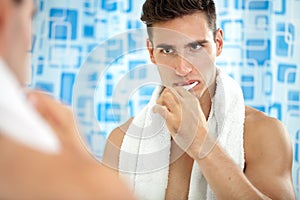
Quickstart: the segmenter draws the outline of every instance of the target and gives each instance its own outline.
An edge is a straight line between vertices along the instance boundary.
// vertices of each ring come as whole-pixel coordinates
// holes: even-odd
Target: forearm
[[[251,184],[251,183],[244,174],[241,168],[231,159],[228,156],[220,146],[216,144],[212,151],[204,158],[196,158],[196,160],[210,186],[218,199],[270,199]]]
[[[117,176],[111,174],[109,170],[100,165],[95,160],[81,159],[76,154],[60,155],[50,155],[41,153],[28,148],[9,139],[3,138],[0,133],[0,199],[55,199],[59,200],[68,199],[80,200],[91,199],[134,199],[127,189],[119,181]],[[117,192],[111,192],[112,189],[116,189]]]

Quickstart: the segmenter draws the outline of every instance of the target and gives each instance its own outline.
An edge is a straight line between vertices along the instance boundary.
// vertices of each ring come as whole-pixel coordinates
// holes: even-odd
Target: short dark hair
[[[150,27],[152,27],[154,23],[168,21],[180,17],[193,14],[196,12],[202,12],[206,15],[209,28],[212,30],[212,31],[215,38],[216,26],[216,13],[215,4],[213,0],[146,0],[143,6],[142,12],[141,19],[147,26],[148,30],[148,34],[151,40],[151,34]]]

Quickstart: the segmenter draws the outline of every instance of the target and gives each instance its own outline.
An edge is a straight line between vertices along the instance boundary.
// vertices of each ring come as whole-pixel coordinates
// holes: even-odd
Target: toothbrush
[[[198,83],[196,80],[194,83],[189,85],[183,86],[184,89],[188,91],[189,90],[195,87]]]

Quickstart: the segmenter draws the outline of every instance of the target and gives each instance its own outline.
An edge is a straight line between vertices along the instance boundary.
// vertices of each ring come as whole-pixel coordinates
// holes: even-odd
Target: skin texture
[[[60,140],[62,149],[59,154],[45,154],[34,150],[0,135],[0,198],[5,199],[74,199],[82,200],[91,199],[134,199],[127,188],[122,184],[117,175],[112,173],[110,169],[98,163],[86,150],[79,139],[71,110],[49,96],[43,93],[35,91],[29,91],[28,96],[29,100],[40,114],[52,128],[55,132]],[[115,190],[119,192],[111,192]]]
[[[178,18],[165,22],[155,23],[154,27],[168,29],[184,35],[194,41],[205,41],[200,48],[193,46],[191,50],[201,56],[201,51],[205,52],[206,60],[209,60],[208,64],[209,68],[202,71],[201,66],[197,66],[197,59],[193,59],[183,55],[182,51],[184,44],[180,44],[176,38],[172,40],[169,33],[168,39],[162,32],[153,30],[153,38],[147,42],[149,54],[152,62],[157,65],[162,79],[166,87],[161,94],[153,111],[162,115],[165,119],[172,136],[171,159],[173,154],[185,145],[184,139],[190,139],[190,133],[195,133],[193,142],[180,158],[170,164],[168,187],[166,193],[166,199],[187,199],[192,166],[195,161],[198,165],[218,199],[295,199],[291,178],[292,156],[292,148],[290,139],[282,124],[277,120],[249,107],[245,107],[244,141],[245,159],[244,172],[230,159],[220,145],[216,144],[212,151],[205,157],[199,157],[204,139],[209,138],[206,120],[209,114],[211,105],[211,97],[214,91],[215,71],[215,58],[221,54],[223,46],[222,31],[218,29],[216,35],[216,40],[213,39],[213,34],[207,24],[204,14],[197,12],[196,13]],[[106,146],[103,162],[109,164],[117,172],[118,167],[119,151],[123,138],[132,119],[112,132]],[[200,80],[201,84],[189,91],[184,90],[179,84],[190,80]],[[189,120],[196,122],[194,126],[185,127],[178,124],[184,123],[185,114]],[[170,45],[166,47],[165,43]]]
[[[29,65],[27,63],[28,59],[31,41],[31,20],[35,10],[32,0],[25,0],[22,4],[17,6],[12,0],[3,0],[1,1],[0,28],[0,43],[1,45],[0,50],[0,54],[11,70],[15,75],[21,85],[24,85],[27,79],[27,73],[29,69]]]
[[[48,154],[37,151],[19,143],[6,137],[0,131],[0,199],[63,199],[85,200],[88,199],[135,199],[124,184],[120,181],[117,175],[112,173],[110,169],[102,165],[91,156],[81,143],[79,139],[78,134],[71,110],[54,99],[43,93],[31,90],[28,94],[28,99],[35,108],[44,119],[52,128],[60,141],[61,147],[61,151],[57,154]],[[26,70],[25,63],[28,49],[30,42],[31,30],[30,25],[34,7],[32,0],[23,0],[23,3],[17,5],[11,0],[0,0],[0,56],[5,62],[18,81],[21,87],[24,83],[25,78],[24,73]]]

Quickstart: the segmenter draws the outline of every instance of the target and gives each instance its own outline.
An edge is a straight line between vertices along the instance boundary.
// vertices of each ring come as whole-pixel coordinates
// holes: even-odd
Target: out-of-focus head
[[[14,74],[22,86],[25,83],[28,75],[29,67],[28,65],[29,51],[31,47],[31,22],[35,9],[34,5],[33,0],[1,0],[0,3],[0,56],[6,63],[10,69]]]

